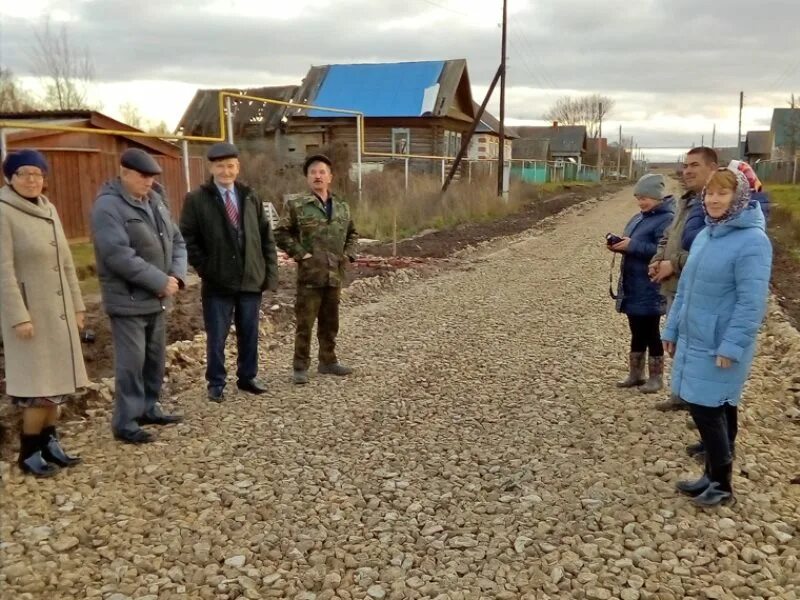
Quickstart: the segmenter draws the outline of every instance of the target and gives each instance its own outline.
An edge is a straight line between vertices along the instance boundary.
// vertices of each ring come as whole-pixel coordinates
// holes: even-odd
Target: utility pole
[[[621,177],[621,164],[622,142],[623,144],[622,135],[622,124],[619,127],[619,134],[617,164],[617,175],[616,179],[619,180]]]
[[[505,128],[504,124],[505,114],[506,61],[507,47],[507,0],[503,0],[503,10],[500,71],[501,75],[500,84],[499,134],[498,173],[498,196],[506,198],[505,181]]]
[[[597,141],[598,153],[598,171],[600,179],[602,179],[602,168],[603,164],[602,159],[602,131],[603,109],[603,103],[598,101],[599,120],[598,137]]]
[[[490,85],[483,101],[479,108],[474,121],[469,132],[462,138],[462,145],[454,160],[449,173],[445,180],[442,189],[442,193],[447,190],[461,163],[468,150],[470,142],[485,112],[486,107],[499,80],[501,75],[501,68],[498,69]]]
[[[739,118],[738,125],[737,144],[737,148],[739,159],[743,159],[742,152],[741,135],[742,137],[742,124],[743,102],[744,96],[743,91],[741,91],[739,101]]]
[[[629,158],[629,164],[628,175],[630,180],[634,179],[633,178],[633,155],[634,143],[634,139],[635,138],[631,137],[630,145]]]
[[[704,134],[702,134],[701,137],[701,146],[705,146],[704,141]]]
[[[711,148],[714,149],[715,147],[716,128],[716,124],[715,123],[713,124],[712,135]]]
[[[798,120],[798,116],[794,113],[796,105],[794,92],[793,94],[792,92],[790,105],[791,109],[788,120],[790,140],[789,147],[789,157],[793,162],[793,167],[792,184],[796,183],[797,167],[797,140],[800,122]]]

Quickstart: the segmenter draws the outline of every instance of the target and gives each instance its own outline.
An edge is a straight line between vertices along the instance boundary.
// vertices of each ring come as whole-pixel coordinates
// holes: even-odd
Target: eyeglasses
[[[42,173],[17,171],[13,174],[21,179],[28,179],[33,180],[40,181],[44,179],[44,175]]]

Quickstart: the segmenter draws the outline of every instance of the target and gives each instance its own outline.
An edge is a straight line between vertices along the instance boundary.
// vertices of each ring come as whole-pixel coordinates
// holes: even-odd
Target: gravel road
[[[174,407],[188,416],[185,424],[160,430],[159,443],[138,448],[114,443],[103,411],[89,425],[65,427],[65,446],[82,454],[86,463],[47,482],[25,478],[3,463],[0,588],[3,598],[144,600],[293,598],[298,600],[540,598],[611,599],[800,598],[800,487],[787,482],[800,468],[798,426],[787,414],[800,393],[800,381],[792,382],[800,363],[800,337],[773,308],[746,397],[734,485],[740,501],[733,507],[703,513],[673,491],[676,479],[699,470],[682,449],[695,438],[685,413],[658,413],[651,406],[661,398],[613,388],[626,363],[627,327],[607,294],[608,254],[602,243],[606,231],[619,232],[636,207],[629,190],[576,207],[519,236],[494,242],[462,256],[460,265],[428,279],[399,274],[396,283],[381,290],[364,281],[354,283],[343,310],[340,356],[358,372],[347,380],[313,376],[310,386],[294,387],[289,382],[290,341],[281,335],[262,356],[272,391],[267,397],[233,396],[222,406],[206,402],[202,380],[188,380]]]

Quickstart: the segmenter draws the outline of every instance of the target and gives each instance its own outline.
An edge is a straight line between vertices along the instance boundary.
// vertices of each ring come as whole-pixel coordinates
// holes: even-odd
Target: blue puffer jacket
[[[738,404],[754,357],[758,332],[766,311],[773,249],[765,232],[765,219],[757,201],[751,201],[747,208],[727,222],[716,225],[707,220],[708,226],[699,233],[694,243],[680,280],[677,296],[669,314],[661,339],[677,343],[672,370],[672,392],[691,403],[713,407],[728,403],[734,405]],[[717,356],[729,358],[734,362],[728,370],[716,367]]]
[[[651,282],[647,274],[649,262],[655,254],[659,242],[674,216],[675,204],[673,197],[669,195],[651,211],[638,213],[629,221],[624,230],[624,237],[629,237],[631,241],[621,263],[616,308],[621,313],[636,316],[652,316],[665,314],[665,300],[659,289],[659,285]]]
[[[703,208],[702,203],[697,203],[691,210],[687,218],[685,227],[682,236],[682,248],[686,251],[690,251],[693,243],[698,234],[706,227],[705,214]],[[765,219],[768,220],[770,211],[770,199],[766,192],[752,192],[751,195],[752,200],[756,200],[760,206]]]

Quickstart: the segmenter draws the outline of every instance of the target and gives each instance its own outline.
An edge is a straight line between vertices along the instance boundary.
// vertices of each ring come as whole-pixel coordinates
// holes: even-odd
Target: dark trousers
[[[628,320],[631,333],[631,352],[641,353],[649,350],[650,357],[660,357],[664,355],[662,341],[660,337],[660,316],[641,316],[627,315]]]
[[[166,316],[164,311],[150,315],[142,316],[120,317],[115,316],[110,318],[114,352],[115,376],[115,404],[112,419],[112,427],[115,432],[124,433],[140,429],[136,419],[143,416],[156,417],[162,415],[161,410],[157,403],[160,397],[165,368]]]
[[[318,324],[317,335],[319,346],[319,353],[318,357],[321,364],[332,364],[337,362],[335,351],[337,334],[339,329],[339,310],[341,287],[308,287],[298,286],[295,306],[296,322],[295,348],[293,366],[294,370],[308,370],[310,359],[311,336],[315,320]]]
[[[235,324],[237,343],[237,382],[246,382],[256,377],[258,369],[258,345],[259,323],[262,294],[243,292],[234,295],[203,295],[202,302],[204,324],[207,335],[207,362],[206,377],[208,388],[219,390],[225,387],[227,372],[225,366],[225,346],[232,322]]]
[[[710,469],[718,469],[727,465],[734,461],[732,456],[738,431],[738,408],[727,403],[718,407],[708,407],[689,403],[690,412],[699,432],[705,448],[707,464]]]

